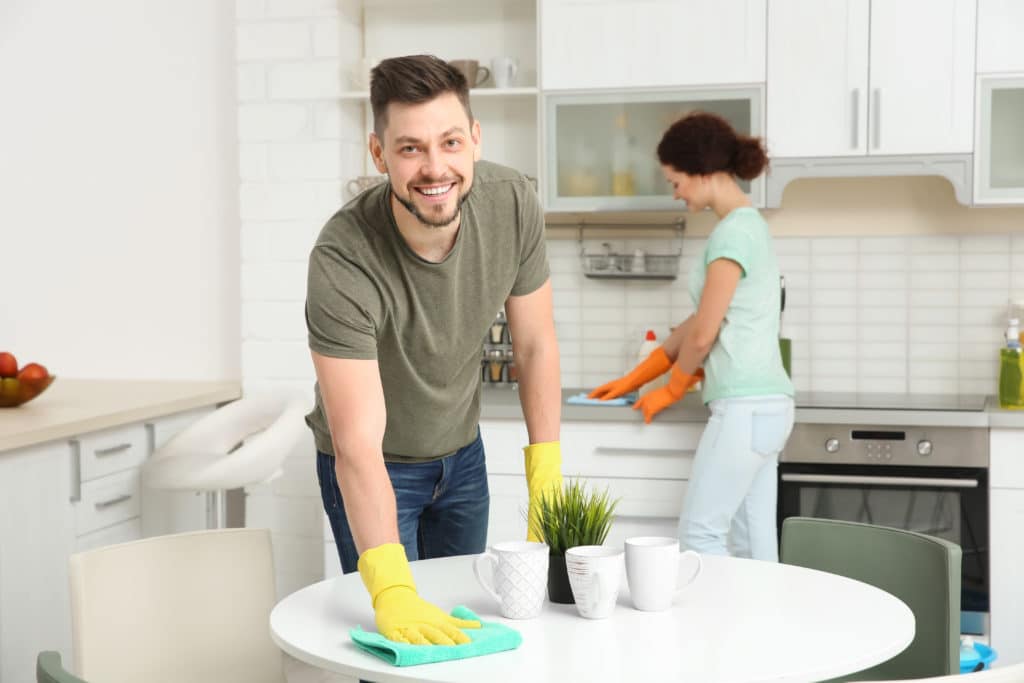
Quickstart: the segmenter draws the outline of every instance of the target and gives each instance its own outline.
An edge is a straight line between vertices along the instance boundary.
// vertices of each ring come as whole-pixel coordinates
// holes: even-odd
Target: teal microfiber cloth
[[[522,637],[518,631],[499,623],[481,621],[481,629],[463,629],[472,641],[467,644],[450,646],[436,645],[414,645],[392,641],[375,632],[371,633],[364,631],[359,627],[350,630],[350,636],[359,648],[395,666],[408,666],[469,658],[514,649],[522,643]],[[469,620],[480,620],[478,616],[465,606],[456,606],[451,613],[453,617]]]
[[[637,395],[635,392],[627,394],[617,398],[606,400],[588,398],[587,392],[580,392],[580,393],[569,397],[566,402],[570,404],[604,406],[625,406],[633,404],[637,400]]]

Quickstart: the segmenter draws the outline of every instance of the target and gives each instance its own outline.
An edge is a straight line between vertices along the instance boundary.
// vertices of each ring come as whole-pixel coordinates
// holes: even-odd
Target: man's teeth
[[[447,186],[432,188],[420,188],[419,191],[426,195],[438,195],[443,194],[448,191],[451,187],[451,185],[445,185]]]

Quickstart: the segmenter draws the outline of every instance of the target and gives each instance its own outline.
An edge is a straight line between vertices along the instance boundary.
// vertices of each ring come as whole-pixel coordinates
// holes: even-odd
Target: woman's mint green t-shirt
[[[717,338],[704,362],[705,379],[702,398],[705,403],[722,398],[779,394],[794,396],[793,386],[783,366],[779,347],[780,289],[780,274],[767,224],[754,207],[741,207],[732,211],[717,224],[710,236],[702,258],[698,260],[690,275],[689,291],[695,307],[699,306],[709,264],[720,258],[730,259],[741,266],[742,274],[723,321]]]

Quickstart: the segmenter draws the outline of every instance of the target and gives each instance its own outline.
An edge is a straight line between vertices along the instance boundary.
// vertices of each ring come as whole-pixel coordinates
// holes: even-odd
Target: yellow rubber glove
[[[644,360],[625,376],[602,385],[591,392],[587,397],[605,400],[616,398],[635,390],[643,385],[668,371],[672,366],[672,362],[667,356],[663,348],[659,346]]]
[[[560,490],[562,485],[560,442],[555,441],[532,444],[524,448],[525,460],[525,469],[529,495],[528,528],[527,541],[542,542],[534,531],[534,524],[538,517],[541,497],[550,492]]]
[[[384,637],[396,642],[425,645],[452,645],[469,643],[470,639],[460,628],[480,628],[480,621],[458,619],[447,614],[434,605],[425,601],[418,596],[404,548],[401,544],[392,543],[381,545],[363,552],[358,561],[358,569],[372,600],[378,630]]]
[[[673,403],[681,399],[692,385],[704,378],[704,371],[700,368],[692,375],[687,375],[682,372],[677,365],[673,365],[668,385],[653,390],[642,396],[634,403],[633,410],[643,410],[645,423],[650,423],[655,415]]]

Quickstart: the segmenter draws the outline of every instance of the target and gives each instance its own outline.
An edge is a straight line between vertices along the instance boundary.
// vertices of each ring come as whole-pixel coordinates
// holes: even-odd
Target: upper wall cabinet
[[[1024,3],[1019,0],[978,0],[978,28],[977,71],[981,74],[1024,72],[1024,12]]]
[[[766,0],[644,0],[540,0],[541,58],[541,87],[545,90],[685,86],[762,83],[765,76]]]
[[[769,152],[773,157],[796,157],[971,153],[973,142],[973,103],[976,0],[770,0],[768,7],[767,84],[767,132]]]

